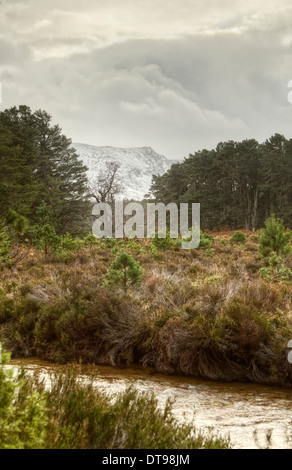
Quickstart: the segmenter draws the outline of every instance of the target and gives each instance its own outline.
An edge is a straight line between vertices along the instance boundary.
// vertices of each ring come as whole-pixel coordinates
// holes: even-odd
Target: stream
[[[98,365],[94,366],[82,366],[81,378],[85,378],[94,375],[94,383],[99,389],[109,393],[123,392],[129,385],[133,385],[140,391],[154,393],[160,405],[163,406],[168,397],[173,400],[173,412],[179,421],[196,424],[195,426],[205,430],[211,429],[222,436],[229,436],[233,447],[238,449],[267,448],[292,448],[292,390],[242,383],[222,383],[202,380],[191,377],[159,374],[147,369],[138,368],[117,368]],[[50,371],[64,370],[67,366],[62,366],[31,358],[29,359],[13,359],[8,367],[22,366],[30,372],[37,371],[46,377]]]

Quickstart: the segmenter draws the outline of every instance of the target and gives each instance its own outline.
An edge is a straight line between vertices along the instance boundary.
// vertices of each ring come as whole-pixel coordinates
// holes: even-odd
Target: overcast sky
[[[181,158],[198,149],[214,147],[221,140],[253,138],[263,141],[277,131],[292,139],[292,105],[288,101],[288,82],[292,77],[292,0],[57,0],[1,0],[0,5],[0,79],[4,93],[0,110],[14,105],[27,104],[34,110],[41,108],[47,110],[72,141],[101,146],[108,145],[124,147],[148,146],[170,158]]]

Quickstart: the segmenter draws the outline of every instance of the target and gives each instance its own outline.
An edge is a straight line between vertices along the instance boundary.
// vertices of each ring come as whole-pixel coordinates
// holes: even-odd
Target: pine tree
[[[263,226],[265,220],[270,217],[272,213],[284,220],[285,225],[292,227],[292,139],[288,141],[284,136],[276,134],[263,144],[259,144],[256,140],[252,139],[239,142],[231,141],[219,143],[215,150],[206,150],[198,151],[192,154],[181,163],[175,164],[166,174],[154,178],[150,192],[154,197],[156,202],[190,202],[196,202],[201,204],[201,225],[203,229],[218,229],[226,225],[231,229],[245,228],[249,230],[255,230]]]
[[[8,129],[0,125],[0,217],[4,217],[10,207],[23,215],[31,215],[31,209],[37,197],[39,189],[38,185],[33,180],[33,169],[27,165],[27,161],[23,149],[20,145],[15,144],[13,133]]]
[[[266,257],[273,253],[277,255],[286,255],[291,253],[291,248],[290,243],[292,236],[292,232],[290,231],[285,232],[284,225],[282,220],[272,215],[265,223],[265,228],[261,232],[260,239],[259,237],[260,252],[262,256]]]
[[[52,208],[55,216],[55,227],[58,232],[63,233],[67,231],[81,231],[88,232],[90,205],[89,200],[86,194],[87,184],[86,168],[79,159],[71,144],[71,140],[63,135],[59,126],[51,123],[52,118],[47,112],[40,110],[32,113],[28,106],[19,106],[3,111],[0,115],[0,125],[10,137],[10,145],[13,150],[7,165],[3,161],[7,159],[7,147],[0,149],[0,159],[2,157],[2,165],[6,171],[2,179],[3,183],[0,187],[0,200],[7,192],[11,193],[13,200],[6,204],[4,210],[10,207],[26,214],[34,214],[41,198]],[[14,167],[16,173],[12,183],[16,178],[14,191],[7,190],[5,185],[9,185],[10,177]],[[24,204],[20,211],[18,199]],[[25,197],[27,192],[29,197]]]
[[[39,249],[43,250],[45,257],[51,252],[55,252],[60,245],[61,239],[56,233],[54,226],[54,216],[53,212],[49,206],[43,201],[36,211],[36,216],[37,224],[33,227],[33,231],[34,245]]]
[[[138,285],[141,283],[141,279],[142,269],[137,261],[130,255],[124,252],[120,252],[117,256],[115,260],[111,265],[107,276],[110,282],[116,285],[121,285],[126,293],[130,286]]]

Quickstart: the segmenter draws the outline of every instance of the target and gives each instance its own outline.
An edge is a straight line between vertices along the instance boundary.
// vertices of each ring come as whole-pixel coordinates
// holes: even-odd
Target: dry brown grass
[[[143,281],[141,286],[132,290],[126,295],[120,290],[103,286],[107,271],[116,254],[110,248],[97,246],[80,250],[64,263],[55,258],[44,261],[37,256],[24,262],[22,267],[0,272],[0,334],[8,349],[16,355],[34,355],[54,361],[77,361],[101,363],[114,365],[140,363],[166,373],[174,372],[222,380],[246,380],[274,384],[292,384],[292,368],[287,359],[287,341],[292,338],[292,290],[291,283],[278,282],[274,284],[268,283],[260,277],[258,270],[261,265],[254,233],[244,246],[233,246],[221,244],[221,235],[215,239],[214,252],[209,253],[202,250],[160,250],[154,258],[146,243],[129,244],[128,250],[143,267]]]

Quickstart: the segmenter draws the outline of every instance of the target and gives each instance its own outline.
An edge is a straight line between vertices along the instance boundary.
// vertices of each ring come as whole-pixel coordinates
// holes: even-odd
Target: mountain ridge
[[[145,194],[149,192],[153,175],[162,175],[168,170],[175,161],[169,160],[163,155],[157,153],[150,146],[136,147],[125,147],[125,148],[110,146],[96,146],[88,144],[78,143],[71,144],[83,162],[88,168],[88,176],[89,180],[94,178],[104,166],[106,162],[114,162],[120,165],[119,172],[124,188],[120,196],[128,199],[141,200],[144,198]]]

